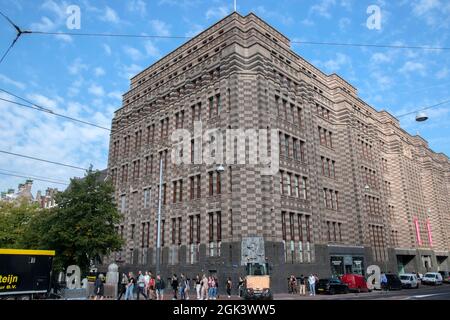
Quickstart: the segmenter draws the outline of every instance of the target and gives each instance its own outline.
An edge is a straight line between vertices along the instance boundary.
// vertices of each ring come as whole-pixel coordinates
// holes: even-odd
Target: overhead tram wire
[[[3,98],[0,98],[0,100],[20,106],[32,109],[43,112],[72,121],[99,128],[104,130],[111,131],[111,129],[92,123],[72,117],[57,113],[47,108],[38,105],[26,99],[8,91],[4,89],[0,88],[0,90],[29,104],[31,105],[29,105]]]
[[[430,106],[424,107],[425,108],[415,110],[404,114],[395,116],[396,118],[400,118],[409,115],[414,114],[421,111],[429,110],[429,109],[437,107],[445,104],[450,103],[450,99],[449,99]]]
[[[23,30],[22,30],[7,16],[2,12],[0,10],[0,16],[1,14],[16,31],[16,36],[8,48],[4,53],[0,59],[0,64],[2,63],[10,51],[14,46],[17,42],[22,34],[28,34],[32,33],[31,31]]]
[[[450,50],[450,47],[437,47],[422,45],[400,45],[378,44],[356,43],[327,42],[311,41],[296,41],[292,40],[291,43],[299,44],[314,45],[338,46],[361,47],[385,48],[400,49],[407,49],[430,50]],[[33,34],[42,35],[66,35],[70,36],[93,37],[119,37],[128,38],[159,39],[191,39],[195,37],[183,36],[174,36],[152,35],[122,34],[100,33],[87,33],[65,32],[56,32],[34,31],[29,31]]]
[[[15,171],[5,169],[1,168],[0,167],[0,171],[2,171],[8,173],[21,175],[32,176],[33,178],[44,179],[51,179],[52,181],[64,183],[68,180],[65,180],[57,178],[51,178],[43,176],[35,175],[34,174],[32,175],[26,173]]]
[[[47,179],[37,178],[32,176],[26,175],[20,175],[7,173],[1,172],[1,168],[0,171],[0,175],[10,176],[15,177],[23,178],[33,180],[45,182],[62,185],[68,186],[70,184],[55,181]]]
[[[89,169],[63,163],[39,158],[26,155],[15,153],[3,150],[0,150],[0,153],[6,154],[10,155],[24,158],[39,161],[44,162],[61,166],[67,167],[84,171],[88,171]]]

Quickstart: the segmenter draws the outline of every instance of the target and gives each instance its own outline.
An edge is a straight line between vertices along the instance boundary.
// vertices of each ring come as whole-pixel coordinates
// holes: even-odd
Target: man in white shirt
[[[309,287],[310,295],[311,296],[315,296],[315,287],[316,279],[314,275],[312,273],[308,278]]]

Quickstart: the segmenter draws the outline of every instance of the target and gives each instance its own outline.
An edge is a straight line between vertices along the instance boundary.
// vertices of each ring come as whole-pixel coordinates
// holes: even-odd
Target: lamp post
[[[156,265],[156,275],[160,275],[160,272],[161,240],[161,218],[162,200],[162,196],[163,174],[163,157],[161,152],[160,155],[160,170],[159,189],[158,204],[157,225],[157,232]]]

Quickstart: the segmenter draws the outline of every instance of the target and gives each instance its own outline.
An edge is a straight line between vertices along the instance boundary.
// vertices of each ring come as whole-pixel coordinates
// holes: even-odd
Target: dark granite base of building
[[[317,274],[319,278],[329,277],[334,274],[355,273],[366,275],[368,265],[378,265],[382,272],[390,272],[394,273],[413,272],[425,273],[429,271],[450,270],[448,252],[436,253],[432,251],[388,249],[386,261],[374,261],[371,247],[328,245],[313,245],[312,262],[300,263],[294,259],[292,264],[292,257],[284,256],[284,243],[265,241],[265,260],[269,265],[271,277],[271,286],[274,293],[287,292],[288,288],[287,282],[290,275],[294,276]],[[167,282],[174,273],[178,275],[182,273],[189,279],[194,279],[197,274],[215,275],[219,280],[219,292],[224,293],[226,278],[231,277],[233,284],[233,290],[236,294],[239,276],[246,276],[246,266],[242,262],[240,242],[222,243],[219,257],[207,257],[208,248],[204,245],[200,245],[198,261],[194,264],[188,263],[186,246],[179,246],[178,251],[178,264],[169,264],[169,247],[162,248],[162,255],[160,273]],[[146,263],[142,264],[142,249],[136,248],[133,255],[133,263],[117,262],[120,272],[152,271],[154,275],[156,271],[154,250],[149,248],[146,253]],[[100,267],[101,272],[107,267]]]

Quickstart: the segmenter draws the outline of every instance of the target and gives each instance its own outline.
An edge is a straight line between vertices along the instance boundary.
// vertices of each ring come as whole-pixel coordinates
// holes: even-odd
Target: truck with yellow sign
[[[51,276],[53,261],[55,255],[55,251],[47,250],[33,250],[11,249],[0,249],[0,298],[21,297],[31,298],[37,294],[45,294],[49,292],[51,283]]]

